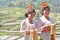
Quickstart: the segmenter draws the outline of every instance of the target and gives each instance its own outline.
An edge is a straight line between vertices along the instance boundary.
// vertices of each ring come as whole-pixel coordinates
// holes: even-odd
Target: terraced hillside
[[[24,14],[26,9],[20,8],[5,8],[3,11],[3,8],[0,12],[0,39],[3,40],[20,40],[20,38],[21,38],[25,35],[23,35],[24,33],[18,31],[20,31],[20,27],[21,23],[25,18]],[[59,31],[60,33],[60,13],[51,13],[50,16],[53,17],[54,21],[57,25],[56,32],[59,32],[55,34],[60,34]],[[36,21],[41,15],[41,14],[37,9],[36,11],[37,13],[35,17]],[[23,12],[23,10],[24,10],[24,11]],[[21,40],[22,40],[23,39],[21,39]]]

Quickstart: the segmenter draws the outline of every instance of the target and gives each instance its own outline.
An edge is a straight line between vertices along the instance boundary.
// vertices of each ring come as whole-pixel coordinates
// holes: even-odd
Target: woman
[[[35,30],[36,28],[36,21],[33,20],[34,17],[36,13],[34,9],[31,10],[29,10],[26,14],[25,12],[25,16],[28,18],[22,22],[21,26],[21,30],[26,30],[25,33],[25,40],[31,40],[30,37],[30,30],[33,30],[31,29]]]
[[[37,25],[38,31],[41,31],[40,38],[41,36],[42,40],[51,40],[52,39],[50,33],[50,28],[51,24],[54,24],[54,25],[51,26],[54,28],[55,31],[55,26],[53,19],[49,17],[50,11],[50,9],[47,3],[43,2],[45,3],[42,3],[41,7],[42,17],[38,19],[40,20],[37,21]],[[52,35],[54,35],[53,33]]]

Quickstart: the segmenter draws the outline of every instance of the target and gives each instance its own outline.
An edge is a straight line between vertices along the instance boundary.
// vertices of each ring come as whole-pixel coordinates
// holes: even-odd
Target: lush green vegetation
[[[0,16],[1,14],[0,19],[0,25],[1,23],[0,28],[0,29],[4,30],[2,29],[9,30],[16,30],[17,29],[18,31],[18,27],[19,29],[21,22],[23,22],[21,21],[25,19],[25,18],[24,14],[26,9],[22,8],[5,8],[3,11],[3,7],[1,11],[0,12]],[[60,14],[58,13],[51,13],[50,16],[53,17],[53,18],[56,24],[57,23],[58,25],[57,21],[59,21],[60,19],[60,15],[59,17]],[[38,19],[41,15],[41,13],[40,12],[36,10],[37,14],[35,18],[36,19]],[[17,24],[11,25],[5,23],[20,23],[20,24]],[[23,10],[24,10],[24,11],[23,12]],[[59,22],[59,23],[60,23],[60,22]]]
[[[30,4],[33,4],[35,8],[35,9],[39,9],[39,5],[40,6],[42,2],[47,2],[48,3],[50,7],[52,12],[56,12],[60,13],[59,9],[60,11],[60,0],[55,1],[57,0],[0,0],[0,7],[17,7],[24,8],[28,8],[26,7]]]
[[[0,0],[0,30],[5,30],[6,31],[6,30],[11,31],[19,31],[20,29],[21,23],[26,17],[25,18],[24,14],[26,11],[26,9],[29,4],[33,4],[36,10],[36,14],[37,13],[35,17],[35,18],[37,21],[40,16],[41,18],[41,14],[39,10],[39,7],[42,2],[48,2],[51,9],[51,11],[50,18],[51,16],[54,20],[54,21],[57,25],[56,32],[60,32],[60,10],[59,12],[60,8],[60,4],[59,6],[60,1],[59,0],[55,1],[57,0],[46,0],[48,1],[44,0],[7,0],[3,1],[5,0]],[[22,37],[23,35],[18,34],[20,33],[13,33],[11,34],[10,32],[3,32],[1,31],[0,34],[1,35],[13,35],[11,36],[16,35],[18,35]],[[3,3],[3,4],[2,5],[2,3]],[[57,7],[58,7],[58,8],[57,9]]]

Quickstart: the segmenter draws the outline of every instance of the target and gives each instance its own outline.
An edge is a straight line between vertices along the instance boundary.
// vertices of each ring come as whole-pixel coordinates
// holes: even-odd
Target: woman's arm
[[[23,22],[22,21],[20,30],[26,30],[26,24],[27,23]]]

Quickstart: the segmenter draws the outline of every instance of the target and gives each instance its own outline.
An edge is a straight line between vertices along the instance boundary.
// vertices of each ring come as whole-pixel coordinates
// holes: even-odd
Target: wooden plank
[[[0,30],[0,32],[4,32],[13,33],[23,33],[23,35],[25,31],[10,31],[4,30]],[[60,32],[57,32],[54,34],[59,35],[60,35]],[[40,33],[42,32],[37,32]]]
[[[8,40],[14,40],[20,37],[21,36],[13,36],[7,39]]]
[[[60,35],[56,35],[55,38],[56,36],[56,40],[60,40]]]
[[[8,39],[6,38],[12,37],[7,35],[2,35],[1,37],[0,35],[0,39],[3,40]]]
[[[0,30],[0,32],[11,32],[13,33],[16,32],[14,33],[19,32],[21,31],[10,31],[4,30]]]
[[[20,38],[16,40],[24,40],[24,37]]]

